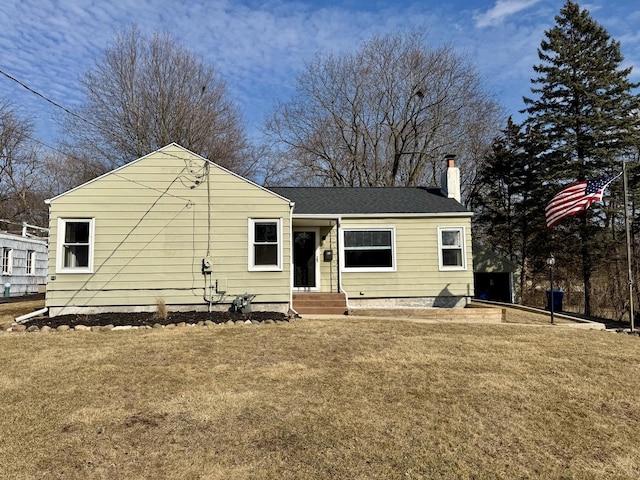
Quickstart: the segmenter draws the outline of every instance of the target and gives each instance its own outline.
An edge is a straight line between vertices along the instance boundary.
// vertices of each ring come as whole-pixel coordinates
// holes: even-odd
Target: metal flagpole
[[[634,313],[633,290],[632,256],[631,253],[631,245],[630,224],[628,210],[628,191],[626,167],[626,163],[623,159],[623,178],[624,200],[625,222],[626,238],[628,273],[629,297],[630,319],[630,331],[634,332]]]

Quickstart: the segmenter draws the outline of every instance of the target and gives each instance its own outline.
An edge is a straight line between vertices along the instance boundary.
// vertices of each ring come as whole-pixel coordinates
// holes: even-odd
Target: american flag
[[[552,227],[564,218],[568,216],[575,215],[588,209],[591,204],[597,201],[601,201],[604,190],[610,183],[622,174],[617,174],[593,180],[583,181],[572,184],[567,187],[554,196],[552,200],[547,204],[545,211],[547,227]]]

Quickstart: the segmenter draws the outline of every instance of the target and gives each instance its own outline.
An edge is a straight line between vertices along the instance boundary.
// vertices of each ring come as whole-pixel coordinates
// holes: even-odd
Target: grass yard
[[[6,303],[0,303],[0,324],[5,323],[12,323],[16,317],[44,308],[44,299],[40,299],[38,300],[18,301]]]
[[[640,339],[635,336],[560,326],[422,324],[346,317],[338,320],[301,320],[291,324],[205,327],[111,332],[0,333],[0,395],[3,413],[0,417],[0,477],[8,479],[372,479],[454,479],[491,478],[636,479],[640,472],[640,433],[638,385]]]

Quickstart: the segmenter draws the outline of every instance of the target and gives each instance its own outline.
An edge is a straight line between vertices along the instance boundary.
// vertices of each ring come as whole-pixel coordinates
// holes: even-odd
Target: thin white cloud
[[[489,26],[495,26],[500,24],[507,18],[538,3],[541,0],[497,0],[493,8],[482,14],[478,14],[474,15],[474,19],[478,28],[481,28]]]
[[[176,36],[180,44],[214,67],[226,82],[231,96],[244,111],[249,129],[255,132],[277,101],[290,99],[297,76],[313,55],[354,50],[374,35],[421,29],[425,33],[426,43],[435,48],[448,43],[473,62],[489,87],[511,113],[523,108],[521,96],[529,94],[532,67],[537,61],[536,50],[546,30],[552,26],[563,0],[492,0],[483,3],[494,7],[474,15],[467,1],[435,2],[437,6],[424,7],[424,2],[405,1],[379,7],[382,2],[357,1],[319,2],[312,0],[166,0],[99,2],[92,0],[3,0],[0,13],[0,67],[45,95],[68,108],[75,109],[83,100],[79,77],[95,63],[119,30],[134,22],[145,35],[157,31],[168,31]],[[640,41],[637,34],[638,8],[622,2],[598,16],[611,33],[619,36],[629,65],[634,65],[634,74],[639,73]],[[51,119],[58,110],[8,79],[0,77],[0,99],[10,98],[35,119],[39,135],[45,140],[56,136],[56,126]],[[473,28],[501,23],[503,28]]]

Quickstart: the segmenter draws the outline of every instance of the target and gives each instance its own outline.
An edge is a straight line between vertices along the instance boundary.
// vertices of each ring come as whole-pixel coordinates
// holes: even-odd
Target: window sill
[[[466,271],[467,269],[466,267],[462,266],[455,267],[453,266],[440,266],[439,269],[439,271]]]
[[[284,270],[280,267],[276,266],[268,267],[249,267],[248,270],[250,272],[281,272]]]
[[[378,273],[391,272],[396,272],[396,267],[367,267],[353,268],[345,267],[341,270],[345,273],[373,273],[380,272]]]

